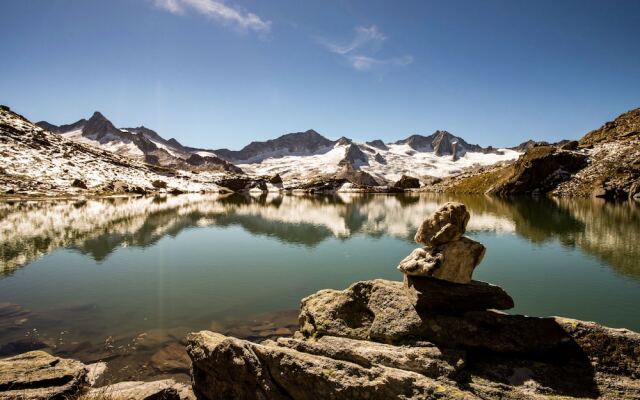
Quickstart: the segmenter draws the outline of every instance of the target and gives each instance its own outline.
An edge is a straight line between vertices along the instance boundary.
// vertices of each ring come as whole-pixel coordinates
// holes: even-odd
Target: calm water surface
[[[109,360],[112,378],[144,378],[160,374],[186,379],[186,367],[180,342],[188,331],[208,329],[251,339],[288,335],[296,328],[297,309],[300,299],[322,288],[345,288],[354,281],[375,278],[402,280],[395,267],[417,245],[411,240],[421,220],[447,200],[464,201],[472,212],[467,234],[487,247],[485,259],[476,270],[475,278],[499,284],[511,294],[517,306],[510,312],[541,316],[557,315],[595,321],[611,326],[640,330],[640,203],[611,204],[589,200],[504,200],[482,197],[355,195],[308,197],[271,195],[258,197],[193,195],[156,198],[0,203],[0,356],[39,347],[52,352],[86,361]]]

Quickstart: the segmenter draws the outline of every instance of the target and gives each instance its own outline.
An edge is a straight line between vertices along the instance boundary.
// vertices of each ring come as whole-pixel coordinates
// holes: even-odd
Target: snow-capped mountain
[[[89,138],[82,136],[82,130],[68,135],[53,133],[34,124],[5,106],[0,106],[0,187],[0,193],[19,196],[41,196],[95,193],[144,193],[162,188],[164,191],[181,192],[219,191],[220,187],[213,183],[229,174],[222,171],[191,171],[156,167],[130,157],[119,155],[95,145],[101,138],[111,145],[117,141],[106,135],[120,135],[124,138],[136,139],[136,135],[116,132],[106,124],[100,123],[101,129]],[[92,127],[89,121],[85,121],[79,125]],[[85,140],[89,141],[89,145],[81,142]]]
[[[373,177],[378,184],[383,185],[397,181],[403,174],[418,177],[440,177],[456,174],[469,167],[489,165],[517,158],[521,153],[515,150],[486,148],[469,144],[464,140],[445,131],[438,131],[429,136],[414,135],[394,143],[385,143],[380,140],[358,143],[346,138],[341,138],[335,141],[328,140],[314,131],[289,134],[267,142],[255,142],[237,152],[218,151],[212,150],[214,154],[233,163],[251,175],[271,175],[278,174],[285,180],[298,180],[313,177],[344,175],[346,171],[361,171]],[[261,148],[263,152],[254,152],[255,148]]]
[[[185,148],[175,139],[166,140],[154,131],[143,126],[135,128],[117,128],[103,115],[97,111],[88,120],[82,119],[72,124],[57,126],[42,120],[35,124],[44,129],[61,135],[66,138],[86,144],[99,147],[117,154],[134,158],[150,164],[187,170],[216,170],[241,173],[242,171],[230,163],[217,157],[213,154],[202,155],[194,154]]]
[[[468,143],[463,139],[445,131],[437,131],[427,136],[413,135],[393,143],[385,143],[380,139],[359,143],[344,137],[333,141],[312,130],[290,133],[271,140],[253,142],[239,150],[219,149],[215,150],[184,146],[175,139],[165,139],[156,132],[143,126],[135,128],[117,128],[98,111],[88,120],[82,119],[72,124],[57,126],[44,121],[37,123],[41,127],[73,140],[100,147],[118,154],[136,158],[152,164],[183,169],[196,169],[211,168],[257,176],[274,175],[279,174],[284,180],[297,181],[313,178],[335,177],[355,179],[365,185],[383,185],[395,182],[403,175],[418,177],[441,177],[458,173],[469,167],[488,165],[517,158],[520,153],[516,150],[487,148]]]

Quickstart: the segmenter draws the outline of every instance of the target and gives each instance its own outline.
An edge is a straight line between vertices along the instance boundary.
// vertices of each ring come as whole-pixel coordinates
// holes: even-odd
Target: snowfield
[[[501,154],[474,152],[468,152],[456,161],[451,155],[439,156],[430,151],[417,151],[407,145],[387,144],[388,150],[382,150],[359,142],[358,145],[362,149],[369,159],[365,162],[358,162],[353,166],[366,172],[383,182],[395,182],[403,175],[418,177],[443,177],[457,174],[470,167],[491,165],[500,162],[514,160],[520,156],[520,152],[507,149],[498,149]],[[349,145],[336,144],[333,148],[329,148],[326,152],[307,156],[285,156],[277,158],[268,158],[256,163],[240,163],[237,165],[250,175],[273,175],[277,173],[286,181],[299,180],[325,175],[334,174],[340,169],[339,162],[344,159]],[[383,158],[382,162],[376,160],[377,154]]]

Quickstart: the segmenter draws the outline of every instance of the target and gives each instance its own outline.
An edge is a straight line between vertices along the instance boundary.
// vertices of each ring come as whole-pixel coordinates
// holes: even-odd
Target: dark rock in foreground
[[[415,309],[423,310],[454,311],[466,311],[491,309],[504,310],[513,308],[514,304],[513,300],[503,289],[498,286],[478,281],[472,281],[466,285],[447,281],[416,276],[405,276],[404,283],[407,290],[407,294]]]
[[[188,349],[193,365],[194,391],[203,399],[450,399],[528,399],[577,398],[634,399],[639,397],[640,335],[627,330],[606,328],[594,323],[558,318],[538,318],[487,311],[426,312],[416,309],[402,283],[382,280],[357,282],[346,290],[323,290],[302,300],[300,320],[301,331],[292,337],[258,344],[205,331],[190,335]],[[461,286],[485,285],[480,282]]]

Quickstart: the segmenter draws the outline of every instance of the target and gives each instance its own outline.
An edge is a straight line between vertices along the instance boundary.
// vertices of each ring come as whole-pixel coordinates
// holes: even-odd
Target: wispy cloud
[[[360,71],[365,71],[377,66],[405,66],[411,64],[413,61],[413,57],[409,55],[401,57],[397,57],[385,59],[379,59],[367,56],[361,55],[348,56],[348,60],[352,66],[354,68]]]
[[[376,58],[371,54],[378,52],[387,38],[375,25],[368,27],[364,27],[360,26],[355,28],[355,34],[352,40],[347,43],[338,43],[330,41],[325,38],[318,38],[318,42],[328,50],[345,58],[350,65],[357,70],[364,71],[383,66],[405,66],[413,62],[413,56],[407,55],[402,57],[382,58]]]
[[[323,38],[319,39],[320,43],[322,44],[330,51],[338,54],[345,55],[366,46],[379,46],[386,38],[378,29],[375,25],[370,27],[357,27],[355,30],[355,36],[350,43],[343,45],[331,42]]]
[[[155,6],[162,9],[177,15],[182,15],[187,10],[191,10],[210,18],[220,23],[236,27],[242,30],[251,30],[260,33],[268,33],[271,28],[271,21],[264,20],[254,13],[244,11],[228,5],[224,1],[218,0],[152,0]]]

